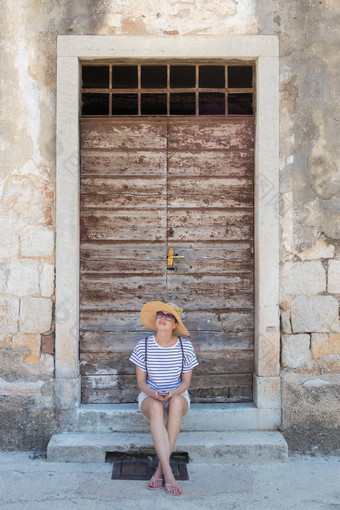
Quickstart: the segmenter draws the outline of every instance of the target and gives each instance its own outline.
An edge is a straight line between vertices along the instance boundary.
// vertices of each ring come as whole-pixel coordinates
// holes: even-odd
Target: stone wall
[[[337,253],[333,244],[319,241],[312,248],[297,254],[295,262],[286,262],[282,265],[281,278],[281,362],[283,429],[290,446],[299,451],[305,451],[334,453],[339,450],[340,406],[339,402],[340,386],[340,365],[339,278],[340,261],[333,258]]]
[[[340,268],[340,230],[339,105],[337,85],[339,81],[339,9],[337,0],[273,0],[269,2],[257,0],[165,0],[159,3],[148,0],[95,1],[2,0],[2,96],[2,127],[0,187],[0,377],[2,448],[43,448],[56,426],[53,388],[54,366],[53,336],[54,332],[55,136],[56,60],[56,39],[58,34],[111,35],[152,35],[182,37],[185,50],[185,35],[256,34],[278,35],[280,41],[281,111],[280,129],[281,251],[282,391],[283,431],[292,449],[308,451],[316,447],[321,451],[332,451],[340,430],[339,382],[340,378],[339,328]],[[271,200],[271,181],[263,183],[262,200]]]

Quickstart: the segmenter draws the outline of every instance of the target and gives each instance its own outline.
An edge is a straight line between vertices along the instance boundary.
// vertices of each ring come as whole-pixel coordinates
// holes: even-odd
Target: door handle
[[[176,258],[184,258],[184,256],[180,256],[174,255],[174,249],[170,248],[169,247],[167,260],[168,266],[169,267],[173,267],[173,259]]]

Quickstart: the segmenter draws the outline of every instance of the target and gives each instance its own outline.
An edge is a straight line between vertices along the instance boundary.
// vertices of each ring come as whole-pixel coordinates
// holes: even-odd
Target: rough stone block
[[[310,295],[317,294],[326,290],[326,273],[320,261],[312,261],[308,262],[288,262],[284,264],[281,274],[281,291],[283,296],[288,295],[296,296],[299,295]]]
[[[81,392],[80,385],[81,387],[80,379],[80,375],[76,378],[65,379],[55,378],[55,385],[56,405],[58,409],[70,409],[79,407],[81,397],[80,390]]]
[[[39,293],[39,279],[38,260],[14,260],[10,263],[7,287],[8,293],[16,295],[20,297]]]
[[[53,205],[54,194],[50,183],[41,177],[32,174],[24,175],[13,174],[8,177],[4,185],[2,201],[0,205],[0,213],[4,216],[9,216],[19,218],[22,222],[50,225],[52,224],[52,217],[51,213]]]
[[[312,376],[308,374],[303,374],[283,371],[281,375],[282,401],[282,424],[283,432],[291,450],[303,453],[310,453],[317,445],[319,453],[335,455],[340,455],[340,425],[339,421],[340,411],[340,383],[338,374],[327,374]]]
[[[4,219],[0,219],[0,237],[1,241],[0,246],[0,258],[16,257],[18,255],[19,247],[19,238],[16,233],[15,228],[16,222],[12,220]]]
[[[8,349],[0,351],[0,356],[1,376],[8,380],[12,380],[15,378],[30,380],[38,380],[48,379],[54,376],[54,356],[46,354],[41,354],[39,360],[38,360],[36,356],[29,358],[25,361],[24,358],[31,355],[28,348],[25,352],[23,347],[21,350],[8,348]]]
[[[12,338],[11,347],[14,349],[28,351],[29,353],[24,358],[24,363],[30,364],[34,364],[40,362],[40,334],[30,334],[18,333]]]
[[[11,345],[11,337],[10,335],[0,334],[0,349],[10,349]]]
[[[340,332],[339,317],[339,306],[337,300],[331,296],[311,296],[307,297],[303,296],[299,296],[291,302],[291,316],[292,328],[294,333],[307,332]]]
[[[23,298],[22,300],[20,318],[20,332],[33,333],[43,333],[48,331],[51,327],[52,313],[52,301],[47,298]]]
[[[333,293],[340,294],[340,260],[330,260],[329,262],[328,275],[328,292]]]
[[[0,300],[0,333],[15,334],[18,330],[19,308],[19,301],[17,298],[7,297],[2,297]]]
[[[281,324],[282,332],[288,334],[292,333],[290,318],[290,311],[286,310],[282,310],[281,313]]]
[[[49,354],[54,355],[55,351],[55,338],[53,334],[49,334],[47,335],[42,335],[41,340],[41,353]]]
[[[303,261],[308,260],[316,260],[322,258],[333,258],[334,254],[334,249],[335,249],[333,245],[329,245],[323,240],[319,240],[315,245],[308,249],[296,255]]]
[[[303,366],[307,363],[312,360],[310,348],[310,335],[306,334],[298,334],[296,335],[282,335],[282,351],[281,358],[282,366],[285,367],[297,368]]]
[[[340,334],[338,333],[329,334],[325,333],[314,333],[311,337],[311,348],[312,356],[315,360],[327,355],[332,354],[340,356]]]
[[[255,372],[258,376],[265,377],[269,377],[278,376],[280,372],[280,366],[279,362],[280,354],[279,326],[270,326],[265,329],[265,334],[258,335],[255,345]]]
[[[49,297],[53,294],[54,290],[54,265],[49,264],[45,264],[41,272],[40,279],[40,291],[42,296],[45,297]]]
[[[9,274],[9,270],[7,266],[5,264],[1,263],[0,264],[0,293],[4,292]]]
[[[1,448],[8,450],[30,450],[35,449],[44,450],[49,442],[51,436],[57,427],[54,411],[53,381],[49,379],[45,381],[36,381],[22,382],[15,381],[11,382],[0,379],[0,417],[1,443]]]
[[[39,226],[28,226],[24,231],[21,237],[21,252],[22,256],[29,257],[47,257],[53,255],[54,247],[54,236],[53,231],[46,227],[38,225]]]
[[[263,408],[267,409],[274,408],[280,408],[281,406],[280,381],[280,377],[260,377],[255,374],[253,376],[254,401],[258,409],[259,408]]]

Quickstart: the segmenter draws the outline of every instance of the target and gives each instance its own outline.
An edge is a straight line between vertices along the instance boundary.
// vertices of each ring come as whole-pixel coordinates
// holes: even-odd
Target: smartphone
[[[168,395],[170,393],[167,391],[161,391],[161,394],[164,396]]]

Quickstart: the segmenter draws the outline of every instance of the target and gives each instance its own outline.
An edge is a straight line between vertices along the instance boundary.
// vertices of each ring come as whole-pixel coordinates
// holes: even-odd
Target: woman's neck
[[[156,335],[155,333],[155,338],[157,342],[158,343],[162,346],[169,346],[173,345],[178,341],[177,337],[173,335],[173,332],[159,331],[157,331]]]

